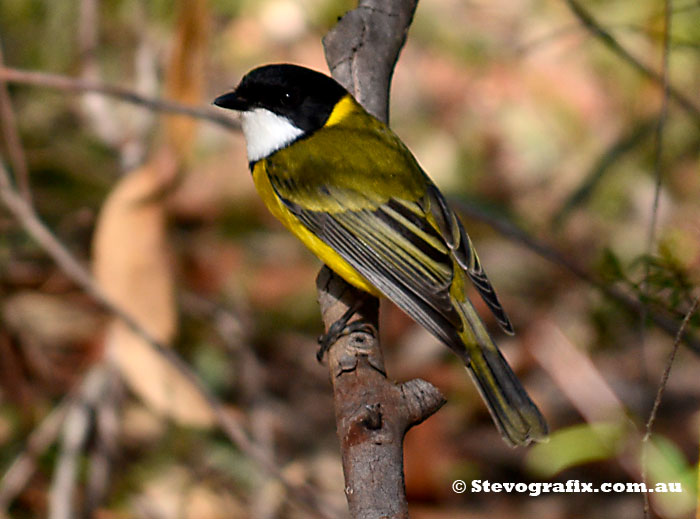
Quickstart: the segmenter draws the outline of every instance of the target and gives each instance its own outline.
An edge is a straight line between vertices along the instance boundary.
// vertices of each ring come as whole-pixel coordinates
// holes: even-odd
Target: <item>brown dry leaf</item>
[[[93,248],[93,269],[97,281],[109,299],[139,322],[153,337],[165,344],[171,342],[176,330],[176,316],[172,268],[166,234],[165,212],[161,195],[162,189],[173,177],[176,166],[169,153],[160,153],[155,159],[124,177],[109,196],[103,207],[96,226]],[[151,346],[116,319],[108,328],[106,340],[107,355],[116,363],[129,386],[154,410],[174,419],[178,423],[195,426],[209,426],[214,422],[210,407],[195,386],[153,350]]]
[[[176,323],[173,276],[166,233],[166,213],[164,196],[177,180],[178,164],[186,159],[191,149],[197,124],[194,118],[179,116],[165,116],[163,120],[166,142],[147,164],[124,177],[109,197],[102,210],[95,233],[94,246],[94,270],[97,280],[111,300],[135,319],[158,341],[168,345],[176,332]],[[213,413],[198,389],[140,337],[116,319],[108,329],[106,340],[107,353],[120,369],[129,386],[152,409],[184,425],[205,427],[214,424]],[[209,15],[205,0],[180,1],[176,35],[166,77],[165,94],[167,98],[190,104],[198,103],[202,94],[208,20]]]
[[[160,341],[167,342],[171,340],[175,330],[175,313],[173,297],[173,284],[165,225],[164,209],[158,195],[164,178],[175,166],[164,154],[123,177],[105,201],[97,222],[93,245],[93,268],[96,279],[107,296],[129,314],[143,323],[147,331]]]
[[[114,360],[131,390],[141,398],[147,406],[157,413],[167,417],[181,425],[199,427],[211,427],[215,421],[210,407],[196,387],[141,338],[120,321],[114,321],[108,329],[106,341],[107,351],[110,358]]]

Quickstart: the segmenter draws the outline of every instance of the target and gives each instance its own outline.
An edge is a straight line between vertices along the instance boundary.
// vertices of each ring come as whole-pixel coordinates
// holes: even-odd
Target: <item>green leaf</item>
[[[683,492],[655,492],[651,497],[663,516],[671,518],[687,516],[695,507],[697,495],[697,477],[695,468],[688,463],[684,455],[676,445],[666,437],[654,435],[651,441],[644,445],[646,456],[642,455],[641,460],[645,465],[648,476],[648,486],[655,486],[662,483],[668,485],[675,483],[680,483]]]
[[[528,454],[526,463],[529,469],[538,476],[550,478],[566,469],[576,466],[613,457],[617,454],[620,442],[625,432],[626,428],[624,424],[617,422],[603,422],[591,424],[581,424],[558,430],[551,434],[548,442],[535,445]]]

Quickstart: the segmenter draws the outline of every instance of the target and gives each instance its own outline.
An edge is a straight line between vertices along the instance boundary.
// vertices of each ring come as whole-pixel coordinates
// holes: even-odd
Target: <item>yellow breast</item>
[[[379,291],[351,265],[329,246],[307,229],[276,195],[265,170],[265,159],[257,162],[253,170],[253,179],[256,187],[263,201],[273,215],[325,264],[350,284],[377,297],[382,296]]]

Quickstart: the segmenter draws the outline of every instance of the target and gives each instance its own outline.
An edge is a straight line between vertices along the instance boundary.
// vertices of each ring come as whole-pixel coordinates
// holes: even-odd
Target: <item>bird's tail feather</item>
[[[488,408],[504,439],[513,445],[525,445],[533,441],[543,440],[547,435],[547,425],[542,415],[530,398],[498,349],[493,342],[471,303],[466,298],[456,304],[463,319],[464,329],[460,334],[462,341],[461,355],[469,372]]]

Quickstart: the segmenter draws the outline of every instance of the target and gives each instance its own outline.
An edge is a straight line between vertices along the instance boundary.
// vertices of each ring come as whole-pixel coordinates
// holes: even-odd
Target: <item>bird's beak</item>
[[[249,102],[244,98],[238,95],[235,90],[231,92],[223,95],[216,98],[213,102],[214,105],[224,108],[239,111],[244,111],[250,108]]]

